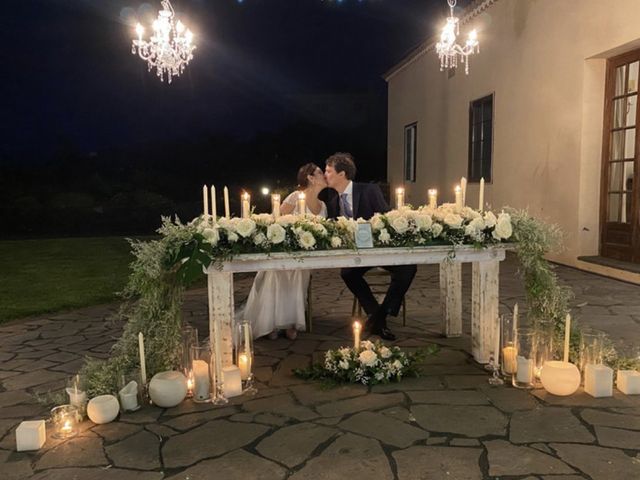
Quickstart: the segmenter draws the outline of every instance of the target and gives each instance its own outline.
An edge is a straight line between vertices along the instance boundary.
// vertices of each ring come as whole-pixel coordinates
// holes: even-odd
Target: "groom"
[[[375,213],[384,213],[390,210],[377,184],[353,183],[356,173],[356,168],[352,155],[348,153],[335,153],[326,160],[325,177],[329,188],[322,192],[327,208],[329,218],[336,218],[342,216],[355,219],[360,218],[370,219]],[[395,340],[395,336],[387,325],[386,319],[387,315],[397,316],[404,296],[410,285],[417,271],[416,265],[402,265],[398,266],[383,266],[391,275],[391,282],[381,305],[376,300],[367,282],[364,278],[364,274],[373,267],[342,268],[341,277],[349,289],[356,297],[368,315],[365,330],[386,340]]]

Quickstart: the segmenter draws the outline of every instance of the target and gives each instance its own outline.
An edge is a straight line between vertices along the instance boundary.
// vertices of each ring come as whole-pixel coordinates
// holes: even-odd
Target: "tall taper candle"
[[[208,188],[205,184],[203,187],[203,211],[205,219],[206,220],[207,220],[209,213],[208,191]]]
[[[359,351],[360,345],[361,330],[362,328],[361,324],[358,320],[353,323],[354,345],[354,349],[356,352]]]
[[[214,221],[216,220],[217,214],[216,191],[215,186],[211,185],[211,199],[212,207],[211,214],[213,217]]]
[[[250,216],[250,196],[248,192],[244,192],[241,197],[241,214],[242,218],[249,218]]]
[[[400,209],[400,208],[404,207],[405,201],[405,189],[402,187],[400,187],[396,189],[396,209]]]
[[[271,195],[272,210],[272,214],[274,218],[275,219],[279,218],[280,214],[280,206],[281,198],[280,194],[275,193]]]
[[[455,203],[456,207],[461,208],[462,208],[462,191],[461,186],[457,185],[454,190],[455,194]]]
[[[518,325],[518,314],[519,316],[518,308],[518,304],[517,302],[514,306],[513,313],[513,329],[514,337],[515,339],[515,335]]]
[[[567,314],[565,320],[565,330],[564,347],[564,351],[563,360],[566,364],[569,360],[569,352],[570,336],[571,322],[571,318],[570,314]]]
[[[467,185],[467,181],[466,177],[462,177],[460,183],[462,191],[462,205],[463,207],[466,206],[466,195]]]
[[[224,196],[224,200],[225,216],[228,220],[230,217],[229,197],[229,194],[228,189],[225,185],[223,192]]]
[[[435,209],[437,208],[437,190],[435,189],[429,189],[428,192],[428,203],[430,208]]]
[[[142,332],[139,332],[138,339],[139,343],[139,347],[140,365],[141,379],[144,386],[147,382],[146,369],[145,353],[144,344],[144,337]]]
[[[484,193],[485,181],[483,177],[482,177],[480,181],[479,192],[479,210],[483,212],[484,206]]]
[[[306,197],[304,192],[299,192],[298,195],[298,214],[303,216],[306,212]]]

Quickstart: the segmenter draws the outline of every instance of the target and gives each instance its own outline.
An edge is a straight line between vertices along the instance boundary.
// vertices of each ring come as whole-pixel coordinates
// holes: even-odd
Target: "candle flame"
[[[436,195],[437,193],[437,189],[429,189],[428,192],[429,195]]]
[[[249,199],[249,195],[248,192],[245,191],[242,195],[242,196],[244,200],[248,200]]]
[[[362,327],[360,322],[358,321],[354,321],[353,325],[353,329],[356,330],[360,330]]]
[[[303,192],[299,192],[298,197],[300,199],[305,199],[306,197],[305,193]]]
[[[456,185],[454,190],[455,190],[456,193],[461,193],[461,187],[458,185]]]
[[[396,193],[401,194],[402,192],[403,194],[405,190],[404,189],[404,188],[400,187],[396,189]]]

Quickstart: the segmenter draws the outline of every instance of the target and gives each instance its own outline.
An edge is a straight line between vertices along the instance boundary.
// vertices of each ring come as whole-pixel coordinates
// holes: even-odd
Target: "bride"
[[[271,339],[276,340],[281,330],[285,330],[287,338],[294,340],[297,336],[297,331],[305,331],[305,309],[307,292],[310,276],[310,270],[294,270],[290,271],[259,271],[255,278],[242,315],[251,322],[254,339],[267,335]],[[299,168],[297,176],[298,189],[287,196],[283,202],[280,211],[282,215],[306,213],[326,217],[327,211],[325,203],[318,199],[318,195],[327,185],[323,172],[315,163],[308,163]],[[300,192],[304,192],[306,197],[306,212],[299,212],[297,199]]]

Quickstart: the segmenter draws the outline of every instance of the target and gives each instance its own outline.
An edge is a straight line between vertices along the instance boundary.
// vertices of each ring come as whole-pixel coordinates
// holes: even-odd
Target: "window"
[[[416,160],[417,138],[417,122],[409,125],[405,126],[404,131],[404,180],[408,182],[416,182]]]
[[[470,182],[479,182],[482,177],[487,182],[491,182],[492,162],[493,114],[493,94],[471,102],[469,112],[469,143],[468,166],[468,177]]]

